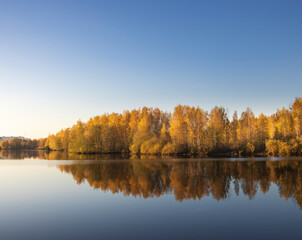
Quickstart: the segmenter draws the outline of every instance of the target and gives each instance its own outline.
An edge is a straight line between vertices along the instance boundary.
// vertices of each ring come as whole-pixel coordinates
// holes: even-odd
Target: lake
[[[29,151],[25,152],[0,152],[0,239],[7,239],[302,239],[302,158],[277,158],[183,159],[131,158],[115,155],[80,155],[57,152]]]

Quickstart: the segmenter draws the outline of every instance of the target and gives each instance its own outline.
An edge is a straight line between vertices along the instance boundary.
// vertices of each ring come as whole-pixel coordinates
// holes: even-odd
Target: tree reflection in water
[[[93,164],[79,164],[59,165],[58,168],[63,172],[70,173],[79,185],[86,180],[92,188],[115,193],[122,192],[126,196],[130,195],[146,198],[158,197],[166,193],[173,192],[176,200],[181,201],[185,199],[200,199],[204,196],[212,196],[216,201],[226,199],[232,187],[237,197],[240,191],[252,200],[259,189],[264,194],[269,191],[272,182],[277,185],[281,197],[294,199],[302,209],[302,161],[289,160],[275,161],[228,161],[224,160],[212,161],[207,161],[203,160],[197,161],[186,160],[178,161],[145,161],[116,161]]]
[[[137,156],[130,160],[128,156],[114,155],[99,155],[69,154],[65,152],[25,151],[0,151],[0,159],[29,159],[52,160],[108,160],[106,161],[86,161],[77,162],[71,161],[67,164],[59,164],[58,167],[61,171],[71,174],[77,183],[80,184],[87,181],[91,187],[105,191],[110,191],[115,194],[121,192],[126,196],[130,195],[146,198],[158,197],[167,193],[173,193],[176,200],[181,201],[188,199],[200,199],[205,196],[211,196],[218,201],[227,198],[233,188],[234,191],[237,196],[242,193],[252,200],[259,190],[264,194],[270,190],[271,184],[275,184],[278,188],[280,196],[289,199],[293,199],[299,206],[302,210],[302,158],[293,159],[273,160],[264,158],[260,160],[250,159],[232,159],[232,161],[225,159],[180,159],[176,160],[168,159],[163,159],[159,160],[155,157],[138,160]]]

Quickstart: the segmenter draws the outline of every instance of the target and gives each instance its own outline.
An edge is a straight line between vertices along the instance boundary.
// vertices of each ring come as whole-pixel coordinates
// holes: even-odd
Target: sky
[[[181,1],[175,0],[134,1],[130,0],[68,1],[64,0],[34,1],[0,0],[0,136],[23,136],[31,138],[45,137],[63,128],[70,127],[79,119],[86,121],[92,116],[147,106],[169,111],[179,104],[198,106],[208,111],[216,105],[225,107],[231,117],[234,111],[242,112],[249,106],[257,116],[262,112],[269,115],[284,106],[289,107],[296,97],[302,96],[302,1],[296,0],[253,0],[249,1],[217,0],[201,1],[185,0]]]

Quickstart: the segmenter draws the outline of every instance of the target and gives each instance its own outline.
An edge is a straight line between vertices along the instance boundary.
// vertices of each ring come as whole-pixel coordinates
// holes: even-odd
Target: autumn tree
[[[228,132],[229,122],[226,111],[223,107],[219,107],[215,106],[211,111],[209,115],[208,127],[207,128],[207,142],[211,151],[224,151],[229,148],[228,142]]]
[[[294,124],[294,132],[297,137],[301,136],[302,132],[302,98],[296,98],[294,102],[291,107],[293,120]]]
[[[174,151],[177,153],[186,153],[188,148],[188,143],[187,139],[188,133],[188,125],[186,121],[186,111],[187,106],[178,105],[178,106],[174,108],[174,111],[172,117],[170,121],[170,129],[169,129],[172,142],[173,145],[174,143]]]
[[[9,139],[5,138],[7,139],[4,139],[1,143],[1,148],[5,149],[9,149],[10,145]]]
[[[206,138],[206,126],[208,119],[207,114],[208,113],[198,107],[191,107],[191,108],[187,106],[185,110],[186,110],[186,115],[185,120],[187,127],[187,133],[188,149],[189,147],[191,153],[194,154],[201,153],[205,153],[207,149]]]
[[[68,149],[70,152],[83,153],[87,152],[88,148],[87,149],[87,144],[85,136],[85,124],[81,121],[79,120],[76,125],[73,126],[70,131],[70,136],[69,149]]]

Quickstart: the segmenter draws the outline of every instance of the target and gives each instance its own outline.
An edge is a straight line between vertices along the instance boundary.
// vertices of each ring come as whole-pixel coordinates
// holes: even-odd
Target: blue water
[[[302,239],[302,160],[297,158],[280,160],[262,159],[258,161],[249,159],[237,161],[233,159],[211,160],[200,159],[162,160],[114,160],[74,161],[28,159],[21,160],[0,160],[0,239],[7,239]]]

